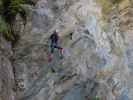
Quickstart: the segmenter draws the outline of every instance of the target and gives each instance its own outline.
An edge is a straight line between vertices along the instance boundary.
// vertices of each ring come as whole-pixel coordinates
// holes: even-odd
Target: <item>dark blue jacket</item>
[[[55,31],[50,37],[51,43],[54,44],[52,43],[58,44],[59,35],[58,37],[58,35]]]

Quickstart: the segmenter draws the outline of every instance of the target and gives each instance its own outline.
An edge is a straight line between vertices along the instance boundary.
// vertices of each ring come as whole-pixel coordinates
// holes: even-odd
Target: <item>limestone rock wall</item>
[[[11,43],[6,41],[2,36],[0,33],[1,37],[0,35],[0,100],[16,100],[15,97],[16,95],[14,89],[15,91],[15,84],[14,75],[13,68],[12,64],[10,60],[13,55],[13,53],[11,49]]]
[[[13,65],[15,72],[15,78],[17,86],[16,91],[17,96],[17,100],[92,100],[97,97],[101,100],[132,100],[133,96],[133,89],[132,85],[133,81],[132,76],[132,66],[133,62],[132,57],[132,48],[133,50],[132,41],[132,5],[131,0],[123,0],[117,5],[112,7],[110,12],[107,17],[107,21],[103,20],[103,7],[94,0],[35,0],[36,4],[35,6],[23,5],[27,12],[27,21],[25,24],[19,15],[16,17],[16,21],[14,23],[14,30],[16,30],[16,34],[20,35],[20,39],[16,45],[13,49],[14,52],[12,65]],[[48,62],[48,38],[52,32],[57,29],[61,38],[60,40],[60,44],[64,49],[64,57],[61,61],[58,50],[55,51],[54,56],[52,62]],[[54,72],[50,71],[52,67],[56,71]]]

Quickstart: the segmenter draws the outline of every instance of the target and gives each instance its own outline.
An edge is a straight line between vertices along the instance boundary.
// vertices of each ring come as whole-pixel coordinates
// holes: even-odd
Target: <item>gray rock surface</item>
[[[118,5],[118,8],[113,8],[108,17],[108,21],[104,21],[103,18],[102,7],[97,3],[93,0],[38,0],[34,0],[37,2],[35,6],[24,5],[25,9],[27,9],[27,21],[24,27],[23,21],[19,15],[16,16],[16,20],[14,23],[14,27],[17,31],[16,33],[20,35],[20,39],[16,45],[13,49],[13,58],[12,67],[11,66],[8,60],[9,53],[12,53],[10,49],[6,49],[6,54],[2,50],[2,54],[6,55],[5,58],[10,66],[6,65],[7,70],[9,66],[11,68],[14,67],[15,71],[15,80],[17,85],[16,92],[17,96],[17,100],[92,100],[97,97],[101,100],[132,100],[133,96],[133,77],[132,79],[133,71],[133,44],[132,46],[133,38],[131,24],[132,23],[128,23],[129,19],[132,20],[132,14],[130,13],[132,8],[128,5],[128,9],[124,10],[123,2]],[[55,51],[54,56],[52,62],[48,62],[48,53],[49,49],[48,44],[48,38],[56,28],[59,32],[60,38],[60,44],[64,49],[64,58],[60,59],[58,50]],[[11,79],[9,74],[6,79]],[[122,0],[129,3],[129,0]],[[51,69],[56,70],[53,73]],[[8,100],[15,100],[13,99],[5,99]],[[11,72],[12,69],[7,71]],[[125,17],[128,20],[124,20]],[[3,71],[6,70],[2,68]]]
[[[15,86],[14,75],[12,63],[11,64],[10,58],[11,58],[13,53],[11,49],[11,43],[6,41],[2,36],[0,33],[1,38],[0,36],[0,100],[15,100],[15,95],[16,95],[14,91],[15,90]]]

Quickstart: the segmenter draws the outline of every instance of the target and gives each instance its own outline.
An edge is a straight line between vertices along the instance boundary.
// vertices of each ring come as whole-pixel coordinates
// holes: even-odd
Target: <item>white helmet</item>
[[[57,29],[54,31],[57,33],[59,33],[59,30]]]

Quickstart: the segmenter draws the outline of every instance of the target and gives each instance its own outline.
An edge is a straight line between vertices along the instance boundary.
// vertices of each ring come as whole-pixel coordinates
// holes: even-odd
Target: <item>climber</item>
[[[53,60],[52,59],[52,58],[55,48],[59,50],[60,52],[60,56],[61,60],[63,56],[62,52],[63,54],[63,49],[60,45],[59,47],[58,41],[59,43],[59,38],[58,31],[56,30],[52,33],[54,34],[50,34],[52,35],[49,37],[50,42],[49,40],[50,44],[50,48],[49,61]]]

